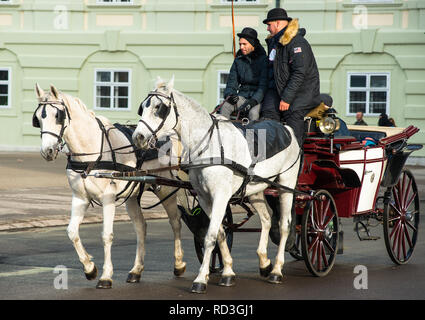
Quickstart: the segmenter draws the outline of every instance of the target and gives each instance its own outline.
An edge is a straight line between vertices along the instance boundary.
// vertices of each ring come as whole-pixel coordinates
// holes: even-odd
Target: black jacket
[[[310,45],[304,37],[306,33],[305,29],[299,29],[298,20],[295,19],[290,22],[276,46],[276,54],[273,66],[273,73],[277,91],[282,100],[289,104],[292,110],[310,109],[320,105],[320,86],[319,73],[315,59]]]
[[[224,94],[225,98],[231,95],[237,95],[242,96],[247,99],[255,99],[259,104],[263,99],[267,86],[267,56],[265,50],[259,43],[255,48],[255,50],[246,56],[242,54],[240,50],[238,52],[230,70]]]

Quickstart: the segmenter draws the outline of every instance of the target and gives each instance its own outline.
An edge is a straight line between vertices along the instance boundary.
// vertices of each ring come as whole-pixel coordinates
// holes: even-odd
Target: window
[[[96,0],[97,4],[133,4],[133,0]]]
[[[95,109],[117,109],[121,110],[125,109],[130,110],[130,80],[131,74],[130,70],[99,70],[95,70]]]
[[[234,3],[256,3],[259,1],[257,0],[234,0]],[[222,3],[230,3],[233,1],[231,0],[221,0]]]
[[[228,77],[229,73],[228,71],[218,71],[218,87],[217,104],[221,104],[223,102],[224,98],[224,91],[226,87]]]
[[[7,3],[11,3],[11,0],[0,0],[0,4]]]
[[[378,3],[394,3],[394,0],[352,0],[352,3],[357,3],[362,4],[373,3],[371,4]]]
[[[0,108],[9,108],[11,105],[10,101],[11,83],[10,79],[11,77],[10,69],[8,68],[0,68]]]
[[[389,73],[348,73],[348,92],[347,96],[348,104],[348,114],[352,115],[360,111],[367,115],[378,115],[381,113],[389,113],[389,81],[390,77]]]

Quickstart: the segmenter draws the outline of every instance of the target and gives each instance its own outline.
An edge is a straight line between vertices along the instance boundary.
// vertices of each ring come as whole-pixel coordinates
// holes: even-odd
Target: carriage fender
[[[316,160],[312,163],[322,168],[326,168],[334,170],[334,172],[338,174],[341,178],[346,187],[353,188],[359,187],[361,186],[361,182],[358,176],[354,170],[347,168],[342,168],[337,165],[334,161],[330,160]]]

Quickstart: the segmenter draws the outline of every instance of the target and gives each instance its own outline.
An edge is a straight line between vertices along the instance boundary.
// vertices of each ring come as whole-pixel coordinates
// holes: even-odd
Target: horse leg
[[[215,246],[219,230],[226,211],[227,204],[231,196],[231,191],[229,191],[226,197],[224,193],[212,195],[213,202],[212,203],[211,209],[206,205],[206,201],[203,201],[203,197],[199,196],[199,200],[202,208],[206,211],[207,215],[210,211],[210,222],[207,234],[206,235],[204,245],[204,257],[197,278],[194,280],[191,291],[195,293],[205,293],[209,276],[209,265],[212,252]],[[223,269],[223,276],[235,276],[232,270],[230,274],[231,267],[228,267],[225,275]],[[223,238],[220,242],[223,247],[228,247]]]
[[[72,205],[71,218],[69,224],[67,228],[68,237],[72,242],[75,249],[84,268],[84,272],[88,280],[94,280],[97,276],[97,269],[93,261],[91,261],[92,257],[86,251],[79,236],[79,227],[83,220],[84,216],[90,202],[86,199],[83,199],[73,195],[72,200]]]
[[[136,283],[140,282],[141,274],[144,269],[145,243],[146,235],[146,222],[140,208],[140,206],[137,200],[137,197],[130,197],[126,202],[126,208],[129,215],[133,223],[133,226],[137,236],[137,243],[136,254],[133,268],[129,272],[127,280],[128,283]]]
[[[181,241],[181,214],[177,206],[177,199],[176,195],[174,195],[162,203],[163,206],[167,213],[169,220],[171,226],[174,234],[174,256],[175,260],[174,267],[174,275],[178,277],[183,275],[186,269],[186,262],[183,261],[184,252],[182,248]],[[170,188],[162,188],[158,194],[158,198],[162,199],[175,189],[173,188],[170,192]]]
[[[257,253],[259,260],[260,275],[264,277],[268,277],[272,269],[272,264],[270,260],[267,256],[267,249],[270,227],[271,229],[271,211],[266,201],[262,192],[260,192],[249,197],[250,202],[259,215],[262,227],[261,232],[259,244],[257,251]]]
[[[116,185],[114,182],[111,182],[106,189],[102,199],[103,211],[103,230],[102,237],[104,248],[104,259],[103,272],[101,277],[97,284],[96,288],[101,289],[107,289],[112,288],[112,283],[113,267],[111,257],[111,248],[113,240],[113,225],[115,213],[115,201],[116,191],[115,193]]]
[[[289,192],[284,192],[279,194],[281,218],[280,219],[280,229],[281,237],[275,262],[275,265],[268,279],[269,282],[274,283],[282,283],[283,279],[282,269],[284,264],[284,258],[285,246],[286,242],[289,232],[289,227],[291,223],[291,211],[293,199],[293,193]]]
[[[222,225],[220,225],[217,240],[222,258],[223,265],[223,269],[221,277],[219,284],[221,286],[233,286],[235,283],[235,273],[233,272],[232,265],[233,261],[227,244],[226,235]]]

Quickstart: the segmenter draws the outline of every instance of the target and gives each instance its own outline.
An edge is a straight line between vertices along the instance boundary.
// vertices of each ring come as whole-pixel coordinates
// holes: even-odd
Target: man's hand
[[[289,109],[290,105],[287,103],[281,100],[280,102],[279,109],[281,111],[285,111]]]
[[[227,99],[227,103],[228,101],[231,105],[235,105],[239,99],[239,96],[237,95],[231,95],[226,98]]]
[[[249,110],[253,107],[259,103],[254,99],[247,99],[238,109],[238,111],[243,112],[249,112]]]

